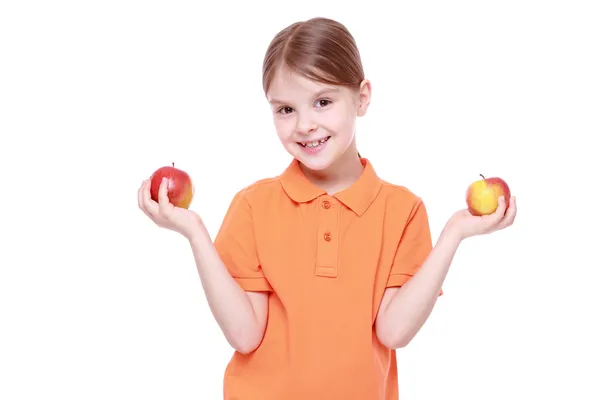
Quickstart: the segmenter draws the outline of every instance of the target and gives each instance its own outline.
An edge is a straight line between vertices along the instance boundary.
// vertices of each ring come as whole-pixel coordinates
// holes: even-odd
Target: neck
[[[311,170],[300,164],[303,171],[306,176],[312,183],[326,191],[328,194],[332,195],[349,187],[360,177],[364,169],[356,150],[351,146],[345,154],[328,168],[324,170],[318,171]]]

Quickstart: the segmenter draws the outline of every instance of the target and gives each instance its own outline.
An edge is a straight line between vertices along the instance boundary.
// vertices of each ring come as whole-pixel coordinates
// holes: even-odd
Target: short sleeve
[[[229,272],[244,291],[273,291],[264,275],[261,268],[257,253],[251,207],[247,199],[243,196],[243,192],[238,192],[232,201],[227,211],[222,224],[214,242],[216,250]]]
[[[406,282],[417,272],[429,255],[432,249],[432,241],[428,216],[426,208],[423,202],[419,200],[412,209],[403,232],[395,254],[391,272],[387,283],[387,287],[396,287],[401,286]]]

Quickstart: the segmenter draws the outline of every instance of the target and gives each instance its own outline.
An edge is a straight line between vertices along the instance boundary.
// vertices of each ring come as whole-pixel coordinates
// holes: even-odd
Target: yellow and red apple
[[[192,201],[194,194],[194,189],[192,181],[188,173],[175,167],[173,162],[172,166],[165,166],[158,169],[151,175],[151,186],[150,191],[152,200],[159,202],[158,201],[158,192],[163,178],[167,178],[168,185],[167,188],[167,196],[170,202],[177,207],[188,209]]]
[[[498,177],[494,177],[486,178],[481,174],[482,179],[475,181],[468,187],[466,195],[466,203],[471,214],[478,216],[488,215],[494,213],[498,206],[498,201],[500,196],[504,196],[508,208],[511,192],[507,183],[502,179]]]

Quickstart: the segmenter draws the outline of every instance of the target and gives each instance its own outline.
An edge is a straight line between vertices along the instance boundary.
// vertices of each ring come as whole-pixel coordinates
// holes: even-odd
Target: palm
[[[169,200],[167,196],[167,186],[165,181],[160,187],[158,197],[158,203],[150,198],[150,181],[146,180],[141,186],[138,192],[138,201],[140,209],[152,220],[159,226],[168,229],[178,232],[187,237],[191,236],[195,229],[201,226],[201,221],[199,216],[194,212],[187,209],[174,206]]]
[[[175,206],[169,202],[164,205],[161,211],[162,214],[160,223],[163,227],[177,231],[186,230],[186,226],[194,219],[195,213],[187,209]],[[159,209],[160,211],[161,204],[159,204]]]
[[[512,224],[516,216],[516,202],[513,196],[507,209],[504,201],[500,200],[497,210],[493,214],[481,216],[474,216],[466,209],[458,211],[453,215],[448,223],[450,228],[458,231],[463,238],[490,233],[499,230],[506,228]]]

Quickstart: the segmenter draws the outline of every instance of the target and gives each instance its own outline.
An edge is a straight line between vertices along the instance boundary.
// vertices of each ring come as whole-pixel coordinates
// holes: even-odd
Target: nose
[[[310,115],[305,113],[303,114],[297,113],[297,117],[296,128],[297,133],[303,135],[308,135],[314,132],[317,128],[316,122],[312,119]]]

